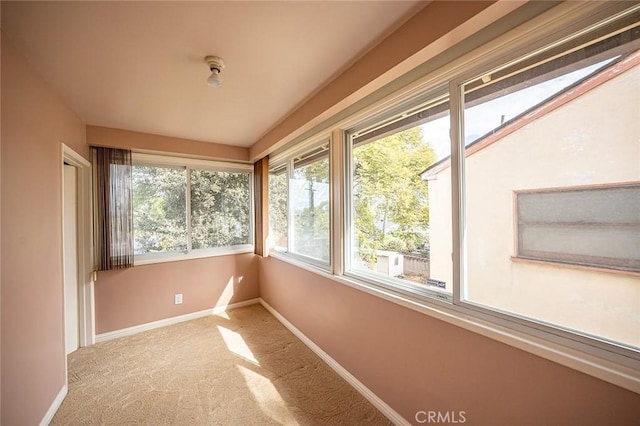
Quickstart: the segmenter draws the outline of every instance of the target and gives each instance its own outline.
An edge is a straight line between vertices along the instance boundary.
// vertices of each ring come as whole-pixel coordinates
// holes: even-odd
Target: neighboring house
[[[467,299],[473,302],[636,346],[640,345],[640,178],[640,52],[635,52],[596,72],[468,145],[465,159],[467,228]],[[448,201],[451,191],[450,158],[423,171],[422,178],[428,181],[430,201],[431,278],[445,281],[451,290],[451,213]]]

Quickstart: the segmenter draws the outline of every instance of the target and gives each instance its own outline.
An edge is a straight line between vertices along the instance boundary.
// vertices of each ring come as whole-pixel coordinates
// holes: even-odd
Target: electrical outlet
[[[183,300],[183,294],[175,294],[174,297],[174,304],[182,304]]]

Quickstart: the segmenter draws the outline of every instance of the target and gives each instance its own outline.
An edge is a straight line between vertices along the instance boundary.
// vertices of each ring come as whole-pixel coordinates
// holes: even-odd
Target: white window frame
[[[359,280],[417,297],[428,297],[452,303],[453,295],[449,292],[441,291],[425,286],[414,285],[408,282],[391,277],[385,277],[373,272],[352,268],[352,253],[356,250],[355,243],[355,233],[353,227],[355,209],[353,203],[353,177],[354,167],[353,160],[354,138],[365,134],[369,131],[380,128],[408,115],[412,115],[427,106],[433,105],[449,98],[445,84],[424,92],[413,98],[407,99],[387,110],[379,112],[371,118],[367,119],[344,131],[345,148],[344,157],[345,170],[344,191],[345,214],[344,227],[344,276]],[[393,135],[405,129],[401,128],[388,133]],[[385,137],[387,133],[375,136],[378,139]],[[413,123],[407,129],[420,125]]]
[[[252,253],[254,249],[254,200],[252,195],[254,191],[253,166],[248,164],[179,157],[142,153],[132,153],[132,162],[134,166],[169,167],[184,168],[186,172],[186,186],[187,244],[187,251],[141,254],[134,255],[134,266],[142,265],[228,255],[246,253]],[[191,223],[190,170],[203,170],[217,172],[248,173],[249,179],[249,239],[251,243],[231,246],[197,249],[191,249]]]
[[[578,32],[585,33],[594,25],[625,10],[640,7],[626,2],[565,2],[534,16],[514,29],[498,33],[489,31],[495,38],[451,60],[441,68],[427,70],[425,74],[398,90],[381,98],[372,97],[372,101],[347,117],[339,115],[318,126],[319,132],[332,131],[331,178],[334,191],[331,201],[341,208],[332,215],[332,270],[321,270],[282,254],[274,256],[342,284],[346,285],[553,361],[640,394],[640,352],[603,339],[591,338],[513,315],[495,311],[463,301],[461,293],[464,277],[465,253],[464,168],[462,140],[462,85],[467,81],[493,69],[534,54],[540,50]],[[350,232],[348,228],[350,187],[347,179],[349,168],[348,140],[344,132],[380,113],[430,90],[445,84],[449,86],[451,121],[451,149],[453,264],[453,301],[448,301],[404,291],[395,286],[387,286],[379,280],[354,275],[345,270]],[[289,145],[305,142],[297,137]],[[499,32],[501,27],[497,25],[495,31]]]
[[[294,165],[294,161],[297,157],[324,145],[328,145],[329,148],[327,152],[329,161],[329,186],[333,187],[332,172],[332,140],[331,135],[321,134],[321,135],[302,142],[293,147],[269,157],[270,168],[269,173],[272,169],[280,167],[284,164],[286,168],[287,184],[287,247],[286,251],[274,250],[270,250],[270,256],[287,260],[300,265],[310,265],[318,269],[326,271],[331,271],[333,266],[332,257],[333,249],[332,236],[333,218],[331,214],[333,203],[332,196],[329,197],[330,225],[328,238],[330,242],[328,262],[292,251],[292,246],[294,239],[294,228],[291,220],[292,216],[291,189],[290,183],[293,177]]]

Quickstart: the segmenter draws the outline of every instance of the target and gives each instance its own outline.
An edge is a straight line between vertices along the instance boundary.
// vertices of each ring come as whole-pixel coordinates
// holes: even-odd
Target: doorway
[[[63,266],[65,313],[65,353],[68,354],[78,349],[80,332],[79,328],[78,289],[79,285],[78,256],[77,224],[78,220],[78,171],[75,167],[65,162],[63,166],[63,253],[64,261]]]
[[[78,348],[95,344],[94,287],[92,272],[92,248],[91,177],[91,167],[90,162],[64,144],[62,144],[61,166],[62,180],[62,237],[64,310],[65,354],[72,352]]]

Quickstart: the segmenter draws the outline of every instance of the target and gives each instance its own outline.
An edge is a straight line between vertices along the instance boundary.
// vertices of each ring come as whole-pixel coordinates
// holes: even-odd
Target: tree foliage
[[[249,238],[250,209],[249,178],[248,173],[237,173],[217,172],[202,170],[191,170],[191,227],[192,249],[196,249],[237,245],[250,243]]]
[[[134,166],[132,174],[133,191],[134,249],[136,254],[171,251],[183,251],[187,249],[186,228],[186,169],[145,166]]]
[[[427,184],[421,180],[420,173],[434,162],[435,155],[431,147],[424,142],[420,127],[415,127],[354,148],[353,152],[354,168],[354,195],[356,235],[361,257],[365,261],[371,264],[375,259],[375,250],[388,250],[404,252],[412,252],[424,247],[428,242],[429,209]]]
[[[187,250],[187,213],[186,204],[187,182],[187,169],[150,166],[134,166],[132,174],[134,207],[134,246],[136,254]],[[200,170],[190,170],[191,193],[191,239],[192,249],[210,248],[249,243],[250,206],[249,173],[234,173]]]
[[[422,250],[428,242],[429,209],[428,208],[428,185],[420,179],[420,173],[435,161],[434,150],[424,141],[420,126],[355,147],[353,151],[354,174],[353,178],[354,212],[356,239],[361,259],[371,266],[376,263],[376,250],[387,250],[403,252],[412,252]],[[329,220],[330,216],[328,199],[319,200],[313,195],[318,187],[329,183],[329,162],[327,158],[294,169],[293,179],[290,183],[291,188],[287,188],[286,173],[270,176],[270,219],[272,232],[282,237],[281,244],[286,246],[287,224],[287,201],[296,204],[301,197],[309,200],[306,207],[294,213],[293,221],[296,252],[306,244],[325,238],[328,251]],[[304,182],[303,190],[295,189]]]

